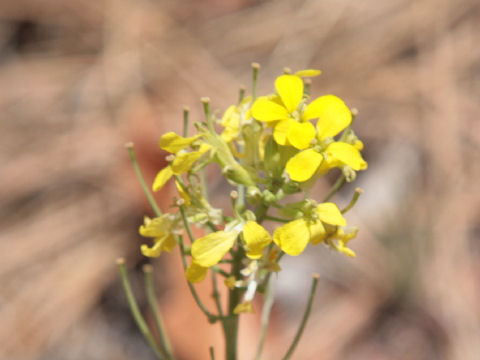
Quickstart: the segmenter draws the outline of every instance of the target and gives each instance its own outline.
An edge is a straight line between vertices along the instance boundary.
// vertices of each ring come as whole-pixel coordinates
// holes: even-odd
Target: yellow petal
[[[175,184],[179,193],[179,194],[184,201],[186,206],[190,206],[191,205],[191,201],[190,197],[186,191],[183,188],[176,180],[175,183]]]
[[[262,255],[264,248],[272,242],[272,239],[269,233],[260,225],[254,221],[248,221],[245,225],[243,229],[243,238],[248,248],[247,256],[252,259],[259,259]]]
[[[282,75],[277,78],[275,82],[275,86],[278,93],[286,109],[291,113],[296,110],[301,101],[303,97],[303,87],[304,87],[302,79],[300,77],[293,75]]]
[[[364,146],[363,142],[362,141],[357,139],[353,144],[353,145],[356,149],[360,151],[363,150]]]
[[[141,251],[143,255],[147,257],[151,257],[155,258],[160,256],[162,251],[166,251],[169,252],[176,244],[173,234],[167,234],[160,238],[156,238],[153,246],[149,247],[144,244],[141,247]]]
[[[346,246],[344,242],[340,240],[336,246],[336,250],[350,257],[356,257],[356,255],[354,251]]]
[[[309,229],[307,223],[304,219],[297,219],[282,226],[278,228],[274,231],[273,238],[274,242],[286,253],[290,255],[294,256],[298,255],[303,252],[308,243],[310,239],[310,234]]]
[[[336,232],[335,237],[341,240],[346,244],[351,240],[357,236],[358,232],[358,228],[356,227],[351,227],[343,228],[339,227]]]
[[[162,216],[152,219],[145,217],[144,220],[144,225],[140,226],[139,231],[140,235],[147,237],[161,237],[166,233],[170,233],[173,224],[171,220],[169,214],[163,214]]]
[[[297,71],[294,75],[296,76],[303,77],[315,77],[321,74],[321,70],[311,69],[306,69],[304,70]]]
[[[153,191],[157,191],[161,189],[169,179],[173,176],[173,172],[171,166],[167,166],[159,172],[156,176],[152,186]]]
[[[286,170],[291,179],[295,181],[302,182],[309,180],[313,175],[323,160],[323,156],[319,153],[313,149],[308,149],[300,152],[288,160],[286,166]]]
[[[163,238],[163,245],[162,247],[164,251],[169,252],[177,245],[177,243],[173,234],[174,233],[170,233],[164,240]]]
[[[141,249],[140,247],[141,252],[144,256],[154,258],[159,257],[162,251],[162,245],[161,243],[157,243],[150,247],[149,247],[145,244],[141,245]]]
[[[224,126],[232,121],[232,116],[234,116],[237,112],[237,107],[234,105],[232,105],[227,108],[222,117],[221,124]]]
[[[273,135],[274,138],[276,143],[280,145],[288,145],[287,136],[292,123],[296,123],[296,121],[291,119],[286,119],[281,121],[280,121],[275,125]]]
[[[193,165],[203,154],[203,153],[199,151],[193,152],[186,152],[180,153],[176,155],[174,160],[171,165],[172,171],[174,175],[180,175],[189,171]]]
[[[237,232],[231,232],[219,231],[207,235],[194,241],[192,248],[192,255],[196,263],[204,267],[210,267],[216,265],[222,258],[233,246],[238,234]]]
[[[203,267],[194,262],[192,262],[188,267],[186,271],[186,276],[187,280],[191,283],[197,283],[203,281],[207,274],[208,270],[208,268]]]
[[[168,132],[161,137],[159,145],[161,149],[165,150],[171,153],[176,153],[181,150],[184,149],[200,137],[202,135],[198,135],[191,137],[185,138],[173,132]]]
[[[362,157],[359,151],[352,145],[342,142],[333,142],[327,146],[326,151],[328,157],[339,161],[346,165],[350,166],[354,171],[363,170],[367,168],[367,163]]]
[[[309,122],[305,122],[301,123],[297,122],[293,122],[288,130],[287,138],[290,144],[296,148],[302,150],[307,148],[310,146],[311,142],[315,137],[315,127]]]
[[[318,117],[317,128],[317,135],[321,141],[327,137],[332,137],[336,135],[348,126],[352,120],[352,116],[350,110],[341,99],[333,95],[326,95],[316,99],[309,104],[303,114],[303,120],[310,120]]]
[[[325,223],[332,225],[346,226],[346,221],[336,204],[329,202],[327,203],[323,203],[318,205],[316,209],[318,215],[320,220]]]
[[[317,222],[309,223],[308,225],[310,233],[310,242],[315,245],[323,241],[324,241],[327,236],[326,230],[325,229],[321,221],[315,221]]]
[[[251,302],[244,302],[246,303],[241,303],[236,306],[233,312],[235,313],[233,314],[248,313],[254,313],[254,310],[252,305]]]
[[[231,275],[232,276],[228,276],[224,281],[224,284],[231,290],[235,289],[236,284],[237,280],[236,280],[235,276]]]
[[[254,118],[258,120],[267,122],[280,120],[288,118],[288,112],[286,108],[273,101],[272,101],[265,97],[261,97],[256,100],[251,109],[251,113]]]

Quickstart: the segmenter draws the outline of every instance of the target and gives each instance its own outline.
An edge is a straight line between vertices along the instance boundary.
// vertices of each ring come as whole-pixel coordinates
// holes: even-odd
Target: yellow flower
[[[192,257],[195,264],[205,268],[211,267],[217,264],[233,246],[239,234],[243,232],[243,238],[248,248],[247,256],[252,259],[257,259],[261,257],[264,248],[271,243],[272,239],[266,230],[254,221],[248,221],[241,230],[240,226],[233,223],[228,226],[229,230],[213,232],[194,241],[192,248]]]
[[[173,132],[168,132],[161,137],[159,144],[160,148],[167,151],[171,153],[176,153],[184,149],[190,145],[196,140],[202,136],[199,134],[192,137],[185,138]]]
[[[355,238],[358,232],[358,228],[354,227],[347,228],[337,227],[336,232],[327,239],[326,238],[326,242],[334,249],[350,257],[356,257],[355,252],[351,249],[347,247],[347,243],[352,239]]]
[[[228,143],[234,140],[239,136],[240,128],[243,123],[250,118],[250,111],[248,108],[252,99],[251,96],[248,96],[243,99],[238,106],[234,105],[229,106],[222,117],[221,125],[225,128],[221,135],[224,141]]]
[[[262,256],[264,248],[272,242],[272,239],[269,233],[260,225],[254,221],[248,221],[243,228],[243,238],[248,248],[246,255],[251,259],[258,259]]]
[[[200,266],[194,260],[188,267],[186,271],[186,277],[189,282],[194,283],[200,282],[204,280],[208,271],[208,268]]]
[[[166,135],[169,135],[166,142],[165,149],[178,150],[171,164],[160,171],[155,178],[152,187],[153,191],[157,191],[161,189],[170,178],[174,175],[180,175],[189,171],[198,160],[207,152],[212,148],[208,143],[202,143],[197,151],[188,152],[183,149],[197,139],[199,137],[185,138],[181,137],[173,133],[166,133],[162,138],[160,142],[162,145],[162,139],[164,139]],[[174,134],[174,136],[168,134]]]
[[[298,149],[304,149],[310,146],[310,142],[315,138],[315,127],[308,121],[316,117],[307,117],[302,115],[302,107],[304,91],[304,87],[303,82],[300,76],[292,75],[282,75],[275,80],[275,87],[279,96],[267,97],[261,97],[256,100],[251,109],[253,117],[258,120],[269,124],[274,127],[274,138],[277,143],[281,145],[291,145]],[[308,110],[310,106],[309,104],[305,111],[312,116],[312,111]]]
[[[315,209],[312,218],[301,218],[290,222],[276,229],[273,235],[273,241],[286,253],[293,256],[301,254],[309,242],[315,245],[323,241],[328,236],[323,223],[338,226],[346,226],[346,221],[335,203],[321,203]]]
[[[140,235],[153,238],[154,244],[151,248],[144,244],[141,247],[141,251],[144,256],[151,257],[156,257],[160,256],[161,252],[164,251],[170,252],[176,244],[176,242],[172,231],[175,223],[170,218],[170,214],[165,214],[157,218],[151,219],[148,217],[144,217],[144,224],[139,229]]]
[[[211,233],[194,241],[192,248],[192,256],[196,264],[206,268],[208,268],[218,264],[223,257],[233,246],[240,231],[231,230],[233,231],[219,231]]]
[[[328,143],[327,139],[334,137],[350,125],[352,118],[351,112],[341,99],[333,95],[327,95],[316,99],[310,105],[304,113],[308,117],[315,115],[319,117],[316,125],[317,131],[317,139],[320,145],[315,146],[301,151],[288,160],[286,166],[286,170],[292,180],[302,182],[309,180],[316,172],[324,173],[335,167],[348,166],[356,171],[367,169],[367,163],[362,157],[359,150],[364,146],[359,140],[354,145],[341,141],[336,141]]]

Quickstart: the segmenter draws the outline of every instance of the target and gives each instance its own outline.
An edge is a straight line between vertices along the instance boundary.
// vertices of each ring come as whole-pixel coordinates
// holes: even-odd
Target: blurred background
[[[272,92],[274,79],[287,66],[292,69],[319,68],[324,73],[313,81],[312,95],[335,94],[360,111],[353,127],[364,141],[369,169],[335,198],[341,204],[347,204],[356,185],[366,190],[347,220],[360,227],[359,237],[351,243],[358,257],[350,260],[319,246],[296,258],[287,258],[276,282],[276,298],[263,359],[278,359],[284,354],[301,319],[313,271],[321,274],[314,310],[294,359],[441,359],[480,360],[480,63],[480,3],[476,0],[274,0],[266,1],[242,0],[70,0],[1,0],[0,13],[0,360],[154,359],[130,316],[117,275],[115,259],[124,255],[140,305],[145,309],[139,246],[144,241],[136,234],[144,214],[152,215],[129,162],[123,143],[133,141],[148,184],[163,165],[164,154],[156,146],[162,132],[181,129],[183,105],[190,105],[192,120],[202,119],[200,96],[209,96],[219,113],[236,100],[240,84],[250,86],[252,60],[260,63],[260,93]],[[223,355],[220,326],[211,326],[190,300],[176,252],[154,261],[158,293],[178,359],[208,359],[208,347],[213,344],[220,359]],[[259,314],[245,316],[241,324],[240,359],[251,359],[258,339]],[[165,210],[172,190],[167,187],[157,198]],[[226,196],[228,189],[216,188],[217,178],[210,174],[211,191]],[[202,297],[209,298],[210,290],[207,283],[201,287]]]

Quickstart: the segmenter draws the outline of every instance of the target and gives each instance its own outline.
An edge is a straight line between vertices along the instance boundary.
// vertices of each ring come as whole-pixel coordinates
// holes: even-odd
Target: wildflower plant
[[[269,284],[272,274],[281,271],[280,260],[285,255],[298,256],[311,245],[323,244],[328,248],[349,257],[356,256],[348,244],[357,234],[357,227],[348,226],[344,214],[354,206],[362,190],[356,189],[350,203],[343,209],[330,200],[343,184],[355,180],[356,173],[368,167],[361,154],[363,146],[351,127],[355,113],[336,95],[324,95],[312,99],[309,93],[310,79],[321,74],[319,70],[302,70],[292,74],[288,69],[274,81],[275,92],[257,97],[258,64],[252,64],[253,72],[252,94],[247,96],[242,88],[237,102],[226,109],[221,119],[211,112],[209,98],[202,98],[205,118],[195,123],[196,134],[188,134],[189,110],[184,108],[184,128],[182,136],[170,131],[160,138],[159,147],[171,154],[166,157],[168,165],[159,171],[152,185],[152,191],[158,191],[170,181],[174,183],[178,194],[174,199],[168,213],[161,213],[144,181],[135,159],[133,144],[127,146],[135,169],[156,215],[153,219],[146,217],[138,232],[147,239],[140,249],[143,255],[150,258],[156,258],[178,247],[184,266],[186,279],[195,301],[210,323],[221,323],[225,336],[226,360],[236,359],[239,314],[255,312],[253,300],[261,294],[264,300],[261,337],[255,358],[260,359],[272,301],[272,293]],[[132,311],[141,330],[159,358],[174,359],[153,292],[150,265],[145,269],[147,293],[159,334],[159,343],[155,340],[137,307],[129,286],[123,261],[119,261],[122,277]],[[206,166],[217,166],[232,188],[230,195],[231,209],[220,209],[210,204],[205,176]],[[310,191],[318,180],[333,169],[340,169],[340,177],[321,201],[310,197]],[[215,312],[207,308],[196,291],[195,284],[204,281],[209,273],[213,284],[213,296],[216,305]],[[284,358],[288,359],[297,345],[308,317],[319,275],[314,275],[308,305],[298,331]],[[227,286],[229,301],[221,299],[217,286]],[[202,230],[205,235],[198,237],[193,235],[192,226]]]

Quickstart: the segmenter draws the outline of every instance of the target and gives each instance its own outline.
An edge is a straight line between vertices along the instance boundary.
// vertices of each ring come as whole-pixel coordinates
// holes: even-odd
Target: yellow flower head
[[[170,252],[175,247],[176,243],[173,233],[173,229],[175,224],[170,214],[165,214],[157,218],[151,219],[148,217],[144,217],[144,224],[139,229],[140,235],[153,238],[154,244],[151,248],[144,244],[141,247],[141,251],[144,256],[151,257],[156,257],[160,256],[161,252],[164,251]]]
[[[309,242],[315,245],[321,242],[328,236],[323,223],[331,225],[342,226],[346,226],[346,221],[335,203],[323,203],[318,205],[310,218],[301,218],[290,222],[276,229],[273,235],[273,241],[286,253],[293,256],[301,254],[304,250]]]
[[[335,167],[340,167],[347,166],[356,171],[367,169],[367,163],[362,157],[359,150],[364,146],[361,142],[356,141],[353,145],[343,141],[327,141],[334,137],[350,125],[352,119],[351,112],[341,99],[333,95],[327,95],[318,98],[310,104],[310,108],[305,113],[310,112],[318,115],[318,120],[316,125],[318,145],[312,147],[301,151],[291,158],[289,160],[286,165],[286,170],[292,180],[300,182],[308,181],[317,172],[322,174]],[[307,116],[313,116],[308,113]]]
[[[315,127],[308,121],[309,119],[302,116],[302,108],[304,92],[304,85],[300,76],[292,75],[282,75],[276,79],[275,86],[278,96],[265,97],[261,97],[256,100],[252,107],[252,116],[259,121],[266,122],[274,126],[274,137],[276,142],[281,145],[291,145],[298,149],[303,149],[307,148],[315,137]]]
[[[168,155],[174,157],[172,162],[158,173],[155,178],[152,187],[153,191],[157,191],[161,189],[170,178],[174,175],[180,175],[184,173],[187,173],[200,158],[212,148],[208,143],[201,142],[198,150],[189,152],[184,150],[203,135],[198,135],[187,138],[182,137],[172,132],[170,132],[163,135],[160,140],[160,148],[173,153],[176,155]]]

